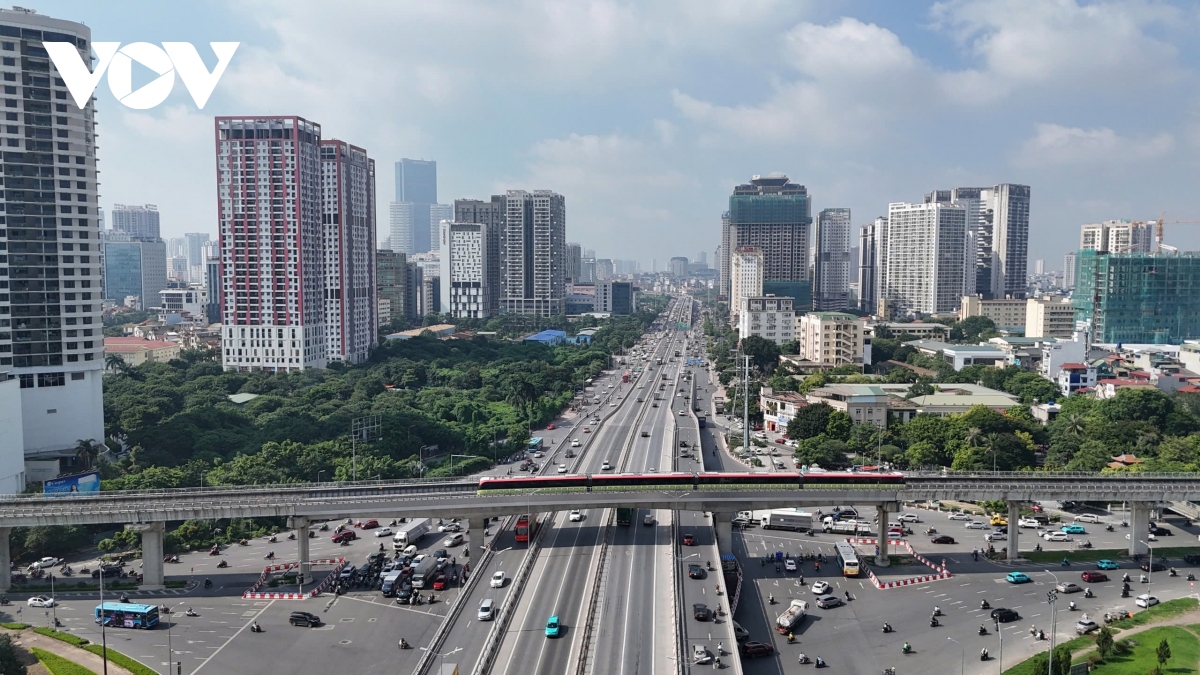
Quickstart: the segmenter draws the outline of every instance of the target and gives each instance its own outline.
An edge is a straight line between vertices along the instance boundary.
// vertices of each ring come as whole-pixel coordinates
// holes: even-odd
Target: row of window
[[[54,372],[50,373],[28,374],[19,375],[20,388],[25,389],[34,388],[36,382],[36,387],[57,387],[66,385],[66,374],[62,372]],[[85,373],[79,372],[70,373],[72,381],[85,380]]]

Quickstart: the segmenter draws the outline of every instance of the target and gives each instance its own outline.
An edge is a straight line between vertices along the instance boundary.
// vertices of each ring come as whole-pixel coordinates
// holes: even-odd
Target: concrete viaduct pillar
[[[11,527],[0,527],[0,591],[8,591],[11,585],[11,573],[10,566],[11,562],[10,543]]]
[[[876,565],[880,567],[886,567],[890,566],[889,551],[888,526],[889,518],[889,504],[882,503],[876,506],[878,523],[878,531],[877,544],[879,552],[876,557]]]
[[[486,534],[488,523],[488,517],[477,516],[468,518],[467,522],[468,532],[465,543],[467,553],[465,562],[471,563],[471,568],[474,569],[483,555],[486,542]]]
[[[1148,545],[1144,542],[1148,541],[1150,512],[1154,504],[1147,502],[1130,502],[1130,531],[1129,554],[1147,554],[1149,550]]]
[[[1016,560],[1019,556],[1019,545],[1020,527],[1018,526],[1020,515],[1021,503],[1014,501],[1007,502],[1008,512],[1008,538],[1009,542],[1007,559],[1011,562]]]
[[[713,526],[718,550],[718,553],[724,553],[733,554],[732,529],[732,522],[737,513],[731,511],[712,511]]]
[[[298,549],[297,559],[300,564],[300,573],[305,581],[311,580],[311,565],[309,533],[310,532],[309,519],[304,516],[293,516],[288,518],[287,527],[295,531]]]
[[[143,590],[161,590],[165,588],[165,584],[163,560],[164,556],[163,547],[163,540],[165,532],[165,523],[161,521],[146,523],[125,524],[125,530],[140,532],[141,537],[143,583],[139,588]]]

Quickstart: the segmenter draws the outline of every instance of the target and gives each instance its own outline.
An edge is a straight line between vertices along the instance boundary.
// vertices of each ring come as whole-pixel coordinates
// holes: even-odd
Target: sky
[[[323,136],[363,146],[376,161],[380,241],[387,236],[388,202],[394,200],[394,162],[403,157],[437,160],[440,201],[485,197],[509,189],[552,189],[566,197],[568,238],[606,257],[652,262],[706,251],[711,265],[731,189],[756,174],[783,172],[809,189],[813,210],[849,206],[856,226],[886,213],[889,202],[918,201],[930,190],[1013,182],[1031,185],[1030,263],[1045,258],[1047,269],[1062,269],[1063,254],[1077,246],[1080,224],[1112,219],[1199,221],[1200,87],[1199,5],[1190,2],[1045,0],[849,1],[825,0],[486,0],[392,1],[241,0],[230,2],[60,0],[27,5],[45,15],[87,23],[95,41],[193,42],[210,68],[216,63],[208,42],[242,43],[202,111],[178,80],[170,98],[152,110],[130,110],[117,101],[103,80],[96,91],[102,205],[157,203],[165,237],[217,231],[213,116],[296,114],[322,124]],[[1200,223],[1167,224],[1166,243],[1200,250]],[[134,87],[153,78],[135,71]]]

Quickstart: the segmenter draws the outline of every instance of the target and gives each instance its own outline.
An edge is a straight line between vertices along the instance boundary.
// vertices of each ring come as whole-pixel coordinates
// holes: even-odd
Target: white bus
[[[840,542],[835,544],[838,560],[845,577],[857,577],[860,573],[860,564],[855,550],[851,544],[846,542]]]

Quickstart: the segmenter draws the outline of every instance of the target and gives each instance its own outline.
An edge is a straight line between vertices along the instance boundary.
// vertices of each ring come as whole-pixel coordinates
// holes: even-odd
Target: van
[[[395,595],[401,578],[401,572],[397,570],[389,572],[382,578],[381,590],[383,597],[391,597]]]

